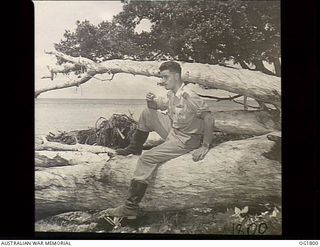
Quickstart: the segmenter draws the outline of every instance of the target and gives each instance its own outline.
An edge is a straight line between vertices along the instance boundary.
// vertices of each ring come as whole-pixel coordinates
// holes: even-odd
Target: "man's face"
[[[179,74],[175,72],[171,72],[168,70],[164,70],[160,72],[161,79],[160,84],[164,86],[166,90],[171,90],[175,89],[176,86],[178,81]]]

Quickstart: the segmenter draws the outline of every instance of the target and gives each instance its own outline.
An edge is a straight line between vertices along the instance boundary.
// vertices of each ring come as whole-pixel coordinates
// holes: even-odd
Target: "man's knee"
[[[154,116],[154,114],[156,110],[148,108],[146,108],[142,111],[141,116],[142,118],[147,119],[151,117],[153,114]]]
[[[150,150],[143,152],[143,153],[139,158],[139,162],[137,163],[144,163],[142,164],[147,165],[151,166],[156,165],[157,161],[156,163],[155,158],[153,154],[152,155],[152,150]]]
[[[148,108],[145,108],[142,112],[139,119],[138,128],[139,129],[143,131],[147,131],[149,132],[153,131],[152,123],[152,119],[154,114],[156,114],[151,111],[156,111]]]

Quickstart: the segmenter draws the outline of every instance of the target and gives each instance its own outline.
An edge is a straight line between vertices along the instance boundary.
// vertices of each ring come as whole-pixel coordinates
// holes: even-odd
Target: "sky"
[[[43,51],[50,51],[54,50],[54,43],[58,43],[62,38],[65,30],[75,31],[76,25],[76,20],[87,20],[96,25],[105,20],[111,20],[111,18],[122,10],[123,4],[119,1],[34,1],[35,15],[35,89],[53,83],[50,79],[39,79],[43,76],[50,75],[46,65],[54,65],[56,60],[54,56],[46,54]],[[39,98],[141,98],[145,98],[145,94],[150,91],[160,95],[165,95],[165,90],[161,87],[156,85],[160,78],[151,77],[135,76],[127,74],[117,74],[111,82],[92,79],[86,83],[81,85],[81,88],[74,87],[46,92],[40,95]],[[151,24],[143,20],[141,24],[136,30],[138,33],[142,30],[148,30]],[[69,79],[62,75],[58,75],[53,81],[62,82]],[[98,78],[103,79],[110,78],[110,75],[97,75]]]
[[[88,20],[95,25],[105,20],[111,21],[114,15],[118,14],[122,10],[123,4],[119,1],[34,1],[35,15],[35,88],[41,88],[56,82],[64,82],[71,79],[59,73],[53,82],[49,79],[41,79],[42,76],[48,76],[49,72],[47,68],[47,64],[53,66],[57,60],[54,56],[46,54],[44,51],[54,51],[54,43],[58,43],[62,38],[65,30],[75,31],[76,25],[76,21]],[[121,98],[126,99],[144,99],[147,92],[152,92],[159,96],[166,96],[166,90],[156,84],[161,79],[154,77],[135,76],[128,74],[116,74],[112,81],[101,81],[94,78],[83,84],[79,88],[73,87],[46,92],[41,94],[38,98],[100,98],[117,99]],[[195,86],[195,90],[203,94],[211,94],[222,97],[234,94],[219,90],[202,90],[199,86]],[[143,19],[140,24],[136,29],[136,32],[146,31],[150,30],[151,23]],[[111,75],[106,74],[95,76],[101,79],[108,79]]]

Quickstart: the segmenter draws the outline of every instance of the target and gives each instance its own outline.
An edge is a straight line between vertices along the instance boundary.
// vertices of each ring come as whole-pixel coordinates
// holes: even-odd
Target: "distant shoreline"
[[[53,98],[47,97],[49,98],[37,98],[34,100],[145,100],[145,98],[79,98]],[[203,98],[204,100],[215,101],[216,101],[216,99],[204,98]],[[250,99],[249,97],[248,101],[255,101],[254,99]]]
[[[36,98],[36,100],[40,100],[43,99],[47,100],[51,99],[55,100],[55,99],[59,100],[63,99],[61,100],[145,100],[145,98],[81,98],[83,97],[75,98],[68,98],[70,97],[64,98],[59,98],[49,97],[47,98]]]

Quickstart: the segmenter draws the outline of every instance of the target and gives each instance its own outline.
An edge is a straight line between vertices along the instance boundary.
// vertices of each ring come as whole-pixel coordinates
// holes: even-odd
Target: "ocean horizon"
[[[46,135],[50,132],[64,131],[68,131],[86,129],[94,127],[98,118],[103,117],[109,119],[114,113],[131,115],[132,114],[134,119],[137,121],[141,113],[146,106],[146,99],[105,99],[75,98],[37,98],[35,101],[35,135]],[[233,110],[238,110],[243,109],[243,106],[230,101],[223,101],[217,102],[214,100],[209,100],[205,99],[212,111]]]

